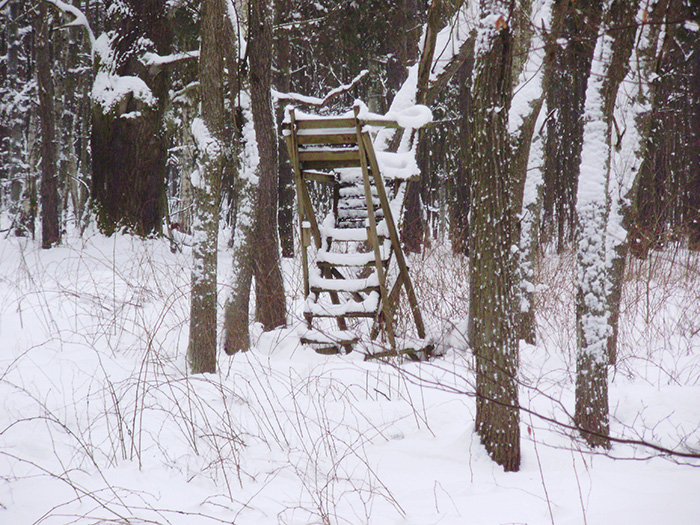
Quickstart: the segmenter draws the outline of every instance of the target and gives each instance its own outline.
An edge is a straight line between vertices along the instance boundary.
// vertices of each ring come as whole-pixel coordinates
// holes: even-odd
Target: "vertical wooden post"
[[[405,288],[418,334],[420,338],[425,338],[426,334],[421,312],[418,303],[416,295],[408,271],[408,266],[401,248],[398,232],[388,200],[379,168],[369,135],[362,132],[362,136],[357,138],[367,153],[374,178],[380,203],[382,207],[386,224],[391,242],[395,249],[396,258],[400,273],[403,277],[402,281]]]
[[[396,345],[393,324],[392,311],[388,302],[388,295],[380,244],[378,238],[376,220],[369,175],[368,156],[366,145],[362,140],[363,134],[362,126],[358,118],[359,110],[359,106],[354,107],[356,129],[358,146],[360,151],[360,159],[368,214],[369,230],[369,236],[375,257],[375,266],[378,278],[380,289],[380,298],[381,306],[387,337],[392,350],[396,350]]]

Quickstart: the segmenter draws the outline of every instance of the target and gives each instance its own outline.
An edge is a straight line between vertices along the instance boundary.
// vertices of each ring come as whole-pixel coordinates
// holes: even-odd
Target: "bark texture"
[[[617,28],[632,26],[637,6],[637,1],[613,0],[605,2],[605,32],[598,42],[593,60],[593,72],[588,83],[585,107],[588,120],[585,124],[578,208],[581,232],[577,257],[578,271],[578,283],[576,317],[577,337],[577,367],[575,421],[586,441],[592,446],[609,447],[608,375],[610,340],[613,331],[610,322],[610,300],[608,296],[610,280],[608,262],[617,254],[608,254],[614,244],[606,237],[609,230],[623,231],[610,220],[618,220],[620,203],[613,196],[612,166],[614,109],[620,84],[625,77],[634,39],[634,30],[631,34]],[[617,255],[624,255],[624,251],[618,251]]]
[[[195,210],[196,214],[192,230],[195,241],[193,248],[193,265],[188,360],[191,373],[216,372],[217,324],[217,250],[224,136],[224,100],[223,83],[225,46],[223,41],[224,31],[224,9],[223,0],[206,0],[203,9],[200,63],[201,119],[196,119],[193,126],[199,156],[198,165],[197,183],[193,185]]]
[[[471,205],[470,190],[470,182],[473,158],[471,149],[473,144],[472,140],[461,140],[458,147],[458,167],[455,175],[452,179],[451,198],[449,202],[450,224],[450,238],[454,254],[469,255],[469,236],[470,232],[469,213]],[[471,91],[474,61],[472,45],[472,52],[469,57],[460,68],[457,74],[457,80],[460,86],[458,95],[459,111],[458,129],[461,137],[468,137],[473,135],[473,118],[472,109],[473,103]]]
[[[629,72],[629,64],[638,31],[634,22],[641,0],[614,0],[607,16],[606,26],[615,30],[607,32],[612,40],[612,53],[607,75],[603,84],[604,109],[609,135],[609,148],[615,148],[614,142],[620,139],[613,134],[614,105],[622,82]],[[616,228],[624,238],[613,238],[610,268],[608,272],[610,284],[610,291],[607,298],[608,322],[610,329],[607,347],[609,362],[612,366],[616,363],[620,310],[622,294],[622,285],[625,272],[627,256],[629,249],[626,234],[629,226],[631,209],[627,203],[627,199],[621,200],[613,193],[611,205],[618,211],[612,216],[621,220],[620,228]],[[645,30],[642,25],[640,31]]]
[[[35,46],[37,78],[39,101],[39,115],[41,127],[41,200],[42,248],[46,249],[61,243],[60,218],[60,202],[58,190],[58,147],[56,137],[56,127],[55,88],[52,70],[53,47],[51,37],[51,17],[46,3],[42,2],[39,6],[39,11],[37,17],[37,37]]]
[[[418,129],[419,139],[417,161],[421,171],[421,178],[417,181],[412,181],[408,183],[405,200],[405,207],[401,235],[405,250],[414,253],[419,253],[422,248],[426,233],[424,198],[425,193],[429,190],[429,185],[426,180],[429,176],[425,169],[429,166],[427,146],[425,139],[422,139],[422,131]],[[419,63],[416,93],[416,104],[424,104],[428,102],[430,72],[433,64],[433,58],[435,54],[437,35],[443,24],[446,10],[451,13],[454,9],[453,2],[441,0],[434,0],[430,6],[425,33],[424,44]]]
[[[278,216],[280,240],[283,258],[294,258],[295,198],[293,171],[284,142],[284,138],[280,135],[278,142],[279,164],[279,205]],[[283,34],[273,40],[276,60],[274,77],[276,90],[286,93],[291,91],[291,76],[290,72],[291,54],[291,46],[289,41]],[[277,25],[282,23],[284,15],[290,12],[292,8],[292,0],[276,0],[275,5],[275,20]],[[278,107],[277,118],[281,120],[283,109],[281,103]]]
[[[242,351],[246,351],[250,348],[249,325],[249,311],[253,272],[253,238],[255,215],[255,203],[257,195],[258,165],[259,158],[248,98],[245,97],[241,116],[243,131],[246,141],[242,145],[241,165],[240,174],[235,188],[238,199],[236,218],[236,226],[233,241],[233,255],[232,274],[229,280],[231,284],[231,292],[226,300],[224,323],[224,351],[229,355]]]
[[[472,95],[475,104],[474,119],[473,152],[476,160],[471,183],[472,202],[477,203],[472,210],[472,233],[470,243],[470,288],[469,341],[476,358],[476,430],[489,455],[507,471],[518,471],[520,466],[520,437],[517,381],[518,345],[514,323],[516,311],[515,276],[516,261],[511,248],[515,223],[511,189],[510,150],[508,131],[508,115],[512,91],[512,31],[506,22],[509,18],[508,1],[482,0],[482,12],[476,43],[474,80]]]
[[[249,3],[249,36],[248,49],[250,72],[251,109],[260,160],[259,171],[259,191],[257,200],[252,252],[256,294],[256,319],[261,323],[266,331],[286,324],[286,307],[280,260],[277,216],[279,179],[278,178],[278,143],[270,90],[272,83],[272,16],[271,1],[261,0]]]
[[[561,27],[561,34],[551,41],[548,51],[552,59],[546,63],[548,76],[546,102],[550,113],[547,123],[547,136],[545,148],[543,201],[544,213],[543,226],[548,237],[556,240],[559,252],[572,244],[576,228],[576,201],[583,132],[583,114],[586,88],[602,12],[602,2],[598,0],[561,0],[553,5],[553,27]]]
[[[645,147],[644,160],[641,166],[631,233],[631,248],[635,256],[646,257],[650,249],[662,249],[668,242],[687,237],[691,248],[700,249],[700,160],[700,132],[697,125],[700,120],[700,34],[689,25],[678,21],[697,21],[700,16],[700,4],[692,0],[663,0],[656,3],[649,15],[650,23],[662,29],[662,41],[658,52],[653,47],[651,57],[653,78],[651,89],[651,110],[645,117],[649,131]]]
[[[15,219],[13,226],[14,234],[18,236],[34,236],[34,228],[37,209],[36,182],[33,169],[29,169],[31,158],[28,145],[34,141],[35,131],[32,126],[35,91],[25,89],[32,85],[31,81],[34,74],[32,56],[35,37],[35,32],[23,30],[31,20],[26,11],[32,7],[19,0],[10,0],[4,7],[5,18],[0,24],[0,54],[3,58],[0,62],[0,182],[2,186],[0,204],[7,206]]]

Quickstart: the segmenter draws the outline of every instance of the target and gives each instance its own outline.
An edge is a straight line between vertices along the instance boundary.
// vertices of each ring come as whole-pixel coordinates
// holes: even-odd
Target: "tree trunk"
[[[688,164],[688,176],[686,198],[687,220],[690,249],[700,251],[700,36],[696,30],[694,34],[686,35],[692,39],[692,51],[689,61],[689,77],[688,81],[689,93],[689,102],[688,106],[691,111],[688,124],[690,135],[687,140],[687,144],[692,145],[687,151],[690,157]],[[700,7],[697,2],[691,6],[693,10],[690,20],[700,21]]]
[[[37,207],[35,174],[32,169],[26,169],[34,162],[30,157],[31,145],[35,131],[32,125],[36,114],[34,101],[37,95],[34,90],[26,90],[35,74],[33,56],[34,32],[25,30],[25,26],[31,23],[32,17],[26,12],[32,8],[27,2],[12,0],[4,5],[4,12],[7,17],[0,34],[0,55],[4,57],[0,62],[0,178],[7,193],[0,195],[0,204],[7,205],[14,220],[13,229],[16,236],[34,236],[34,227]]]
[[[427,160],[426,142],[422,138],[423,132],[418,129],[418,151],[417,160],[422,174],[418,181],[410,181],[406,188],[405,207],[401,235],[405,250],[414,253],[420,253],[425,239],[426,229],[424,214],[424,205],[422,196],[426,193],[427,185],[425,179],[429,176],[426,172]],[[435,52],[437,35],[441,27],[443,12],[445,2],[441,0],[434,0],[429,9],[423,48],[419,62],[416,92],[416,104],[425,104],[427,101],[430,73]]]
[[[295,204],[295,197],[293,172],[286,147],[283,143],[281,135],[278,141],[279,163],[279,206],[278,217],[282,256],[286,258],[294,258]],[[291,91],[290,59],[290,41],[282,35],[274,41],[276,62],[275,86],[278,91],[285,93]],[[277,0],[275,7],[275,14],[276,26],[282,22],[283,15],[288,13],[291,9],[291,0]],[[282,116],[283,107],[279,107],[277,115],[278,119]]]
[[[250,71],[251,108],[260,161],[259,170],[259,191],[256,206],[255,225],[252,250],[256,288],[256,318],[267,331],[286,324],[286,306],[280,259],[277,221],[278,203],[278,143],[271,96],[272,74],[272,17],[271,2],[267,0],[249,2],[249,32],[248,51]]]
[[[473,167],[473,156],[471,150],[472,140],[459,140],[457,156],[458,154],[457,172],[452,181],[451,198],[449,202],[450,220],[450,237],[453,254],[469,255],[469,238],[470,234],[469,213],[471,205],[470,190],[470,180]],[[474,60],[472,54],[460,68],[457,74],[459,85],[458,99],[459,111],[458,129],[461,137],[470,137],[473,132],[473,117],[472,110],[473,102],[471,96]]]
[[[149,88],[152,96],[145,98],[134,93],[127,94],[114,106],[98,97],[93,108],[93,126],[91,143],[93,158],[92,196],[96,206],[98,224],[105,233],[110,234],[121,227],[140,235],[160,234],[165,210],[165,186],[168,143],[163,127],[164,115],[169,88],[167,69],[144,66],[140,60],[144,50],[152,51],[165,56],[171,52],[172,35],[166,4],[163,0],[127,0],[128,9],[114,12],[127,15],[113,22],[118,34],[114,44],[114,59],[112,64],[101,64],[97,79],[104,79],[106,75],[141,78]]]
[[[611,196],[614,183],[611,179],[612,138],[615,103],[620,85],[626,74],[635,34],[634,29],[618,29],[632,26],[639,2],[624,0],[607,1],[605,28],[616,28],[607,32],[599,39],[593,59],[592,72],[588,84],[585,107],[587,120],[585,127],[577,207],[581,231],[577,260],[578,270],[578,283],[576,317],[577,329],[577,370],[575,420],[584,438],[592,446],[609,447],[608,367],[610,362],[610,340],[613,330],[610,324],[609,272],[608,261],[615,259],[615,250],[605,235],[611,228],[617,233],[623,230],[608,223],[611,217],[619,217],[619,202]],[[624,250],[619,250],[616,255],[624,257]]]
[[[543,225],[546,236],[554,237],[560,252],[572,244],[576,227],[576,200],[583,131],[583,113],[586,87],[601,16],[601,2],[597,0],[562,0],[553,4],[553,27],[562,27],[562,33],[554,38],[547,52],[553,53],[553,60],[546,62],[548,79],[546,101],[550,114],[547,126],[544,166],[544,182],[543,195],[544,217]]]
[[[634,23],[641,0],[615,0],[610,9],[606,24],[608,28],[622,28],[608,33],[612,41],[612,57],[603,89],[605,117],[608,123],[609,147],[613,147],[612,127],[616,100],[622,82],[629,72],[629,65],[638,29]],[[620,309],[622,294],[622,284],[625,272],[628,251],[627,232],[630,222],[628,199],[621,199],[616,196],[627,192],[623,189],[622,191],[611,191],[610,217],[608,229],[613,233],[608,238],[610,266],[608,270],[608,279],[610,283],[610,291],[607,298],[608,322],[610,329],[607,347],[609,364],[615,365],[617,357],[617,349]]]
[[[51,36],[51,17],[46,3],[42,2],[39,6],[36,33],[37,38],[35,46],[36,58],[37,81],[39,97],[39,115],[41,126],[41,191],[42,248],[47,249],[60,243],[61,239],[59,213],[58,174],[55,107],[54,103],[55,89],[52,71],[53,48]]]
[[[224,351],[229,355],[242,351],[246,351],[250,348],[249,327],[249,309],[253,272],[253,234],[255,223],[255,202],[258,191],[257,184],[259,177],[259,159],[248,95],[242,96],[242,127],[245,140],[241,157],[240,175],[236,185],[236,191],[238,203],[233,244],[233,257],[232,274],[227,280],[231,285],[231,291],[226,300],[224,324]]]
[[[507,0],[481,0],[481,14],[476,43],[474,80],[472,94],[474,102],[474,133],[472,137],[475,162],[471,184],[472,210],[472,233],[470,241],[470,286],[469,341],[476,358],[476,430],[489,455],[507,471],[518,471],[520,466],[520,442],[517,374],[518,360],[518,343],[514,323],[516,311],[515,276],[515,258],[511,250],[515,221],[511,191],[510,150],[508,131],[508,115],[512,91],[512,34],[507,22],[510,18]]]
[[[225,46],[223,41],[225,12],[222,0],[206,0],[203,11],[200,62],[201,119],[196,119],[192,124],[199,155],[198,164],[198,173],[193,182],[195,211],[196,215],[193,226],[194,238],[192,284],[188,361],[192,373],[216,372],[217,316],[217,270],[219,210],[224,137],[224,103],[223,82]]]

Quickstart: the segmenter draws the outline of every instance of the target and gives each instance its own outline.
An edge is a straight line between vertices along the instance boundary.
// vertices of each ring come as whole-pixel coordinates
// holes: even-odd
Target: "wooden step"
[[[352,117],[324,117],[316,116],[318,117],[300,119],[295,121],[296,126],[299,131],[310,129],[330,129],[345,128],[356,129],[356,120]]]
[[[326,184],[336,184],[336,177],[332,174],[319,171],[311,170],[302,170],[301,174],[304,180],[308,180],[312,181],[319,182]]]
[[[303,170],[326,170],[334,168],[361,167],[359,150],[356,148],[319,148],[317,149],[300,149],[298,153],[298,157]]]
[[[320,267],[324,264],[339,267],[350,267],[373,266],[375,262],[374,252],[360,253],[338,253],[321,251],[318,252],[316,262]],[[388,253],[382,248],[380,248],[382,255],[382,260],[385,264],[388,260]]]
[[[302,146],[306,145],[327,144],[356,144],[358,143],[355,129],[347,128],[339,128],[335,129],[322,129],[300,130],[297,135],[297,143]]]
[[[321,227],[321,236],[329,239],[333,242],[368,242],[368,228],[363,225],[355,227],[342,228],[330,227]],[[380,243],[384,241],[387,236],[384,232],[378,232],[378,239]]]
[[[309,329],[300,333],[300,342],[305,345],[310,346],[316,353],[328,355],[351,352],[353,347],[359,340],[359,336],[351,331],[342,331],[338,330],[332,331]]]
[[[312,273],[309,280],[310,286],[310,290],[315,293],[326,292],[366,293],[379,291],[379,281],[377,276],[374,272],[368,278],[356,278],[336,279],[322,278],[320,275]]]
[[[343,185],[341,184],[339,188],[339,197],[342,198],[365,197],[365,192],[364,185]],[[377,186],[371,185],[372,195],[378,199],[378,195],[376,187]]]
[[[359,195],[357,196],[350,196],[342,197],[338,202],[338,209],[367,209],[367,202],[364,195]],[[380,202],[378,197],[373,196],[372,202],[376,210],[380,210]]]
[[[303,344],[340,344],[344,345],[357,343],[359,339],[358,335],[354,331],[348,330],[327,330],[308,329],[299,332],[300,339]]]
[[[304,314],[316,317],[376,317],[379,306],[379,292],[371,292],[364,301],[358,302],[350,300],[339,304],[327,304],[314,302],[312,297],[308,298],[304,306]]]

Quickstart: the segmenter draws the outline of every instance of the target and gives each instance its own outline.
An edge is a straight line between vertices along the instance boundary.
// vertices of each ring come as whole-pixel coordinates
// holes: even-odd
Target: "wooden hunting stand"
[[[404,191],[402,183],[417,177],[419,173],[414,158],[409,154],[375,152],[370,130],[399,127],[397,122],[387,119],[362,120],[357,105],[353,116],[333,117],[297,115],[294,109],[288,109],[283,130],[295,176],[301,243],[301,252],[305,301],[304,312],[307,329],[301,336],[302,343],[310,345],[322,353],[348,352],[362,337],[361,329],[349,329],[348,321],[364,318],[373,320],[369,334],[372,341],[382,332],[387,346],[384,351],[370,352],[373,356],[430,351],[425,343],[425,328],[400,241],[394,217],[400,215]],[[405,291],[418,337],[408,348],[396,339],[394,319],[402,287]],[[331,202],[315,199],[319,208],[325,207],[329,210],[325,219],[319,221],[309,185],[311,181],[325,185]],[[335,319],[335,327],[322,329],[314,326],[314,320],[320,318]],[[311,260],[309,252],[312,242],[316,249],[315,262]],[[391,285],[387,280],[389,273],[395,276]],[[395,261],[395,271],[390,272],[391,262]]]

